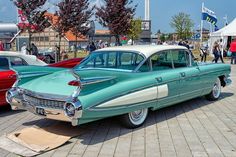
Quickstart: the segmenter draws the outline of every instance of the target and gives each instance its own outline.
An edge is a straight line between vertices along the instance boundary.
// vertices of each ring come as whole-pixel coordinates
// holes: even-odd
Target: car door
[[[157,85],[157,104],[156,109],[163,107],[168,106],[175,103],[177,100],[178,102],[178,91],[180,86],[179,81],[179,73],[174,70],[173,69],[173,65],[171,52],[169,51],[161,51],[163,52],[159,52],[151,56],[150,59],[151,68],[154,73],[156,73],[155,77]]]
[[[183,49],[184,50],[179,49],[181,50],[171,50],[173,59],[173,63],[175,70],[179,75],[180,79],[179,84],[180,82],[180,87],[178,91],[179,93],[179,99],[182,101],[190,99],[196,97],[200,95],[202,90],[201,89],[200,70],[197,65],[194,65],[193,62],[192,57],[188,51]]]

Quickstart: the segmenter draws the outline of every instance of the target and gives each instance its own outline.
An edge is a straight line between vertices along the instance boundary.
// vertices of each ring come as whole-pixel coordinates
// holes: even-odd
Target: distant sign
[[[145,21],[142,21],[141,26],[141,30],[146,31],[150,31],[151,27],[150,22],[151,24],[151,22],[147,20],[143,20]]]

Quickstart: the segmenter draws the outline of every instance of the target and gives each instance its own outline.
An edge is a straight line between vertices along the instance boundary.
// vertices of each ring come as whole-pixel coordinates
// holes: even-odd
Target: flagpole
[[[201,36],[200,39],[200,47],[202,45],[203,37],[203,20],[201,16],[201,24],[200,28],[201,26],[200,31]],[[203,13],[204,3],[202,3],[202,8],[201,13]]]
[[[20,51],[19,39],[18,34],[19,36],[18,31],[19,33],[18,23],[19,25],[19,17],[18,8],[16,7],[17,21],[17,33],[18,35],[16,36],[16,42],[17,48],[16,46],[16,51]]]

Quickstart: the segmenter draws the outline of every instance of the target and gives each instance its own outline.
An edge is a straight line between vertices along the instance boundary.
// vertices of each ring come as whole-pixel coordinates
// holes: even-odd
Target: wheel
[[[136,111],[132,112],[131,112],[122,116],[121,118],[121,122],[124,123],[122,124],[128,128],[136,128],[142,125],[145,121],[147,117],[148,113],[148,109],[143,109],[139,110]]]
[[[217,78],[216,82],[215,82],[212,90],[211,93],[210,93],[207,95],[206,96],[207,99],[211,101],[213,101],[218,100],[221,94],[221,82],[219,78]]]

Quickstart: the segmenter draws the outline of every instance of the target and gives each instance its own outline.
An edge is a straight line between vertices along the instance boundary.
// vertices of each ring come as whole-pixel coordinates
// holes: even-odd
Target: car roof
[[[32,55],[26,55],[21,53],[21,52],[5,51],[0,51],[0,58],[1,56],[4,57],[20,57],[24,59],[29,65],[38,65],[42,66],[47,65],[46,63],[38,59],[37,58],[36,56]]]
[[[130,51],[142,53],[146,58],[150,57],[151,55],[157,52],[166,50],[175,49],[183,49],[187,50],[187,48],[182,46],[174,45],[133,45],[131,46],[120,46],[104,48],[96,51],[96,52],[103,51]]]
[[[0,51],[0,56],[23,56],[25,55],[20,52],[6,51]]]

